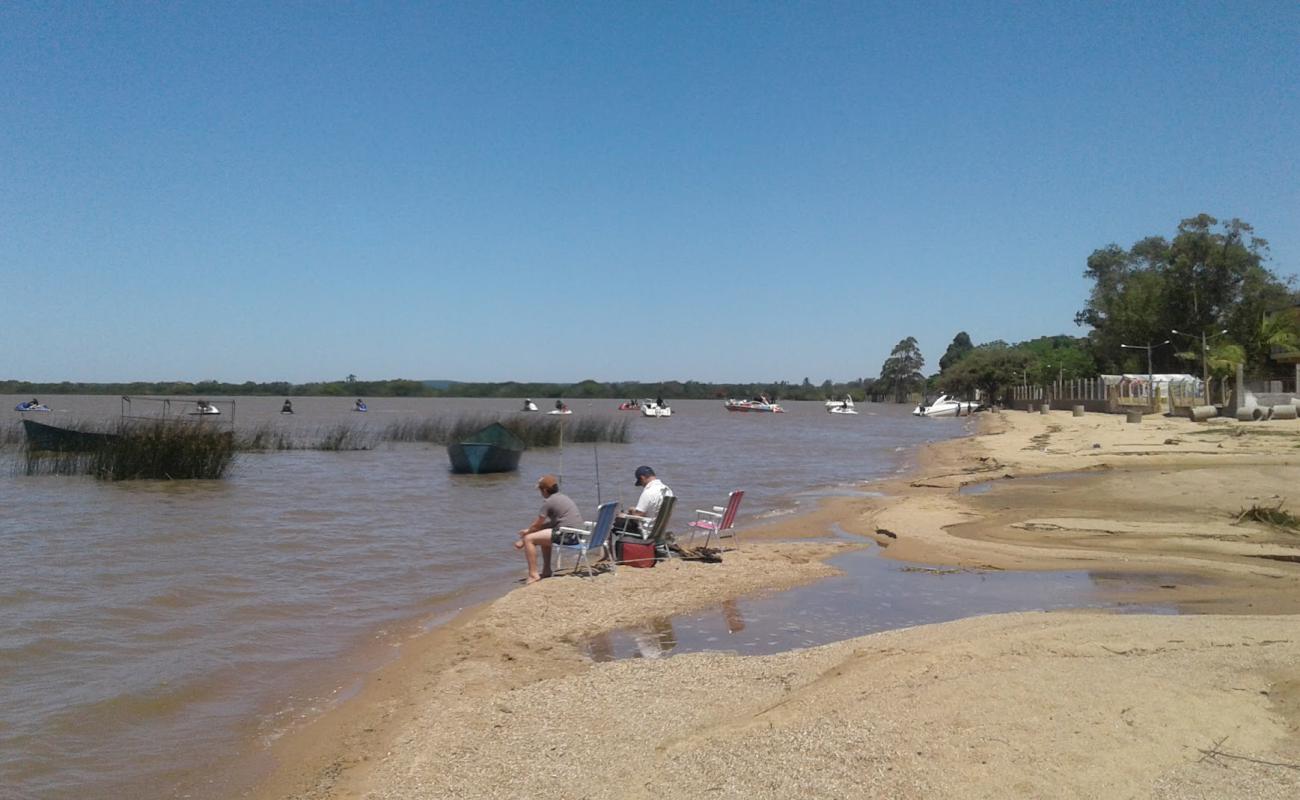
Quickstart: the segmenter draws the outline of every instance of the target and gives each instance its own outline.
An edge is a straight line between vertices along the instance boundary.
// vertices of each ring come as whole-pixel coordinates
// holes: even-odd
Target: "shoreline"
[[[1211,507],[1216,475],[1229,468],[1263,493],[1298,476],[1296,459],[1251,437],[1177,420],[1150,420],[1127,428],[1104,416],[1029,415],[1006,412],[981,419],[979,434],[922,446],[908,474],[869,485],[885,497],[827,497],[809,512],[745,530],[745,549],[715,566],[672,561],[653,570],[624,569],[591,581],[558,579],[515,590],[407,643],[396,660],[374,674],[356,696],[272,746],[279,767],[249,795],[258,798],[401,797],[453,793],[465,796],[649,796],[637,777],[670,775],[678,794],[782,796],[755,784],[771,771],[750,759],[806,757],[808,769],[840,749],[836,761],[865,746],[829,736],[814,754],[799,754],[755,720],[812,736],[818,720],[809,710],[828,700],[820,683],[846,683],[872,700],[832,704],[823,714],[858,716],[854,724],[885,726],[900,741],[914,735],[901,721],[916,709],[890,693],[932,702],[930,683],[882,680],[903,651],[915,675],[946,672],[955,652],[981,670],[1009,659],[1028,659],[1007,685],[1035,698],[1077,669],[1079,681],[1108,664],[1074,664],[1056,651],[1081,647],[1089,658],[1116,659],[1110,651],[1163,653],[1170,632],[1187,645],[1160,666],[1182,679],[1227,668],[1213,651],[1219,640],[1263,642],[1258,670],[1272,675],[1266,707],[1214,711],[1236,719],[1233,736],[1249,740],[1252,753],[1300,753],[1300,673],[1284,663],[1300,664],[1300,626],[1292,615],[1300,611],[1300,566],[1259,557],[1288,543],[1254,530],[1245,535],[1215,518],[1191,534],[1192,522],[1131,519],[1130,511],[1175,508],[1192,496]],[[1150,617],[1068,612],[996,615],[899,630],[774,656],[684,655],[661,661],[592,663],[578,653],[580,637],[644,621],[650,614],[682,613],[724,598],[804,583],[836,573],[823,560],[853,547],[847,543],[770,541],[823,535],[834,526],[877,539],[888,558],[984,569],[1092,569],[1156,577],[1124,600],[1136,603],[1155,597],[1188,610],[1238,614],[1234,617]],[[654,748],[631,749],[622,779],[590,775],[580,784],[553,784],[535,773],[538,757],[514,733],[543,731],[546,751],[554,737],[657,738]],[[969,705],[984,710],[979,718],[1018,743],[1014,701],[1001,711],[987,706],[999,694],[978,683],[933,711],[923,746],[951,746]],[[900,750],[875,777],[874,790],[906,795],[943,790],[939,774]],[[719,787],[705,786],[709,758],[678,744],[718,728],[737,749],[722,748],[730,763],[744,762],[748,779],[724,769]],[[545,698],[593,689],[593,681],[615,681],[626,689],[623,704],[596,693],[605,715],[573,714]],[[1137,765],[1120,786],[1098,767],[1056,776],[1067,785],[1128,792],[1155,769]],[[1173,786],[1214,776],[1184,763],[1189,743],[1173,744],[1159,736],[1162,769],[1178,771]],[[861,790],[862,775],[831,768],[822,797]],[[1062,784],[1042,784],[1039,765],[1022,764],[1023,796],[1060,792]],[[960,796],[986,796],[977,765],[961,762],[968,781],[951,790]],[[1069,737],[1048,735],[1040,760],[1078,752]],[[718,675],[749,676],[698,696],[663,688],[712,684]],[[1142,690],[1148,704],[1174,692],[1158,682]],[[1101,706],[1127,690],[1115,685],[1088,698]],[[960,494],[961,485],[996,480],[985,494]],[[1040,478],[1060,472],[1085,474],[1067,482]],[[808,702],[808,709],[790,709],[790,693]],[[1168,496],[1153,496],[1152,484],[1168,485]],[[1094,639],[1121,642],[1097,651]],[[1187,729],[1165,718],[1164,730]],[[896,706],[895,715],[865,711]],[[1166,696],[1162,709],[1185,700]]]

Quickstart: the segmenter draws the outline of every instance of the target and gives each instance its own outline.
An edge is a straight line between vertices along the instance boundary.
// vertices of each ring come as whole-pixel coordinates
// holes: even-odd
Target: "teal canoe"
[[[524,442],[499,423],[493,423],[463,440],[446,446],[453,473],[479,474],[515,471],[525,446]]]

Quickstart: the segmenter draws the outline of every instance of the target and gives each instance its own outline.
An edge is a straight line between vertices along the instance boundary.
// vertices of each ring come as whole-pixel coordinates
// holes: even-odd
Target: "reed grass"
[[[381,440],[391,442],[422,442],[443,445],[462,440],[492,423],[499,423],[531,447],[554,447],[564,443],[608,442],[615,443],[627,443],[629,422],[627,418],[585,417],[574,419],[570,417],[471,414],[453,418],[433,418],[417,420],[402,420],[389,424],[380,434]]]
[[[113,481],[150,479],[163,480],[218,479],[223,478],[237,453],[233,432],[220,430],[198,422],[167,420],[146,421],[123,421],[112,433],[114,438],[100,443],[90,450],[79,452],[38,450],[29,443],[25,448],[22,471],[28,475],[91,475],[99,479]]]

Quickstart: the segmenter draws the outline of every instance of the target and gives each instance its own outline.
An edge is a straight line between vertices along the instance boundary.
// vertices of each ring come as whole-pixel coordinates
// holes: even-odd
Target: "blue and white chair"
[[[612,571],[615,568],[610,535],[615,518],[618,504],[615,500],[599,505],[595,522],[584,523],[583,528],[559,527],[561,542],[552,545],[554,570],[559,572],[563,554],[567,552],[575,554],[578,560],[573,570],[585,565],[589,576],[594,574],[589,556],[594,550],[608,556]]]

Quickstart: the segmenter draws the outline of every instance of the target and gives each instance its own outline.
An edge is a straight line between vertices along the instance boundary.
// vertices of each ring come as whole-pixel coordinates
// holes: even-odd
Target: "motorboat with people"
[[[618,410],[625,411],[637,411],[642,410],[641,401],[633,399],[629,400],[619,404]]]
[[[353,412],[368,412],[368,406],[362,399],[358,398],[355,402]]]
[[[203,400],[199,400],[196,404],[196,410],[191,412],[190,415],[205,416],[213,416],[222,414],[220,409],[209,401]]]
[[[555,404],[555,408],[547,413],[551,415],[570,415],[572,412],[567,405],[560,400],[557,400]]]
[[[290,400],[286,398],[284,402],[280,411],[281,414],[293,414],[294,410],[292,404]]]
[[[981,404],[974,401],[966,401],[958,400],[946,394],[941,394],[932,402],[928,403],[922,402],[915,407],[912,415],[930,417],[945,417],[968,416],[981,408]]]
[[[641,414],[646,417],[660,418],[673,416],[671,407],[659,400],[647,400],[640,401]]]
[[[839,401],[833,400],[827,400],[825,403],[826,410],[830,413],[837,414],[851,414],[855,415],[858,413],[854,406],[854,402],[851,396],[846,395],[844,399]]]
[[[538,412],[539,408],[530,398],[526,398],[521,409],[522,412]]]
[[[15,406],[15,410],[21,412],[49,412],[52,410],[46,405],[40,403],[38,399],[34,398],[30,401],[26,401],[19,403]]]
[[[758,398],[750,399],[739,399],[733,398],[727,399],[723,404],[728,411],[739,412],[784,413],[784,409],[778,404],[769,400],[761,394]]]

